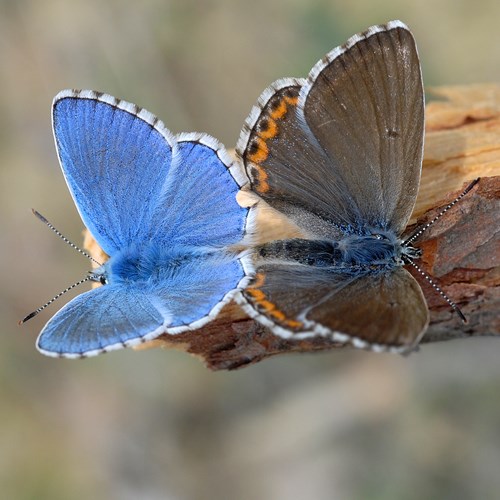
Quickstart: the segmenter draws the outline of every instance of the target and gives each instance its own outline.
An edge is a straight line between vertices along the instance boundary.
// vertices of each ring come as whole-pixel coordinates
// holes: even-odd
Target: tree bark
[[[459,87],[441,87],[430,90],[440,99],[428,104],[426,110],[426,139],[421,185],[409,232],[418,224],[429,222],[463,190],[472,179],[482,177],[477,185],[414,243],[423,250],[422,259],[417,263],[437,282],[443,290],[461,309],[468,321],[464,324],[437,292],[421,277],[414,274],[424,290],[431,316],[431,322],[422,342],[432,342],[473,336],[500,335],[500,85],[473,85]],[[216,320],[196,331],[175,335],[163,335],[143,347],[158,346],[183,350],[199,358],[212,370],[233,369],[252,364],[274,355],[295,352],[308,352],[342,347],[322,337],[298,341],[281,339],[251,319],[235,304],[231,303],[224,308]],[[258,215],[265,239],[275,239],[297,234],[267,211]],[[85,245],[96,255],[100,251],[88,237]]]

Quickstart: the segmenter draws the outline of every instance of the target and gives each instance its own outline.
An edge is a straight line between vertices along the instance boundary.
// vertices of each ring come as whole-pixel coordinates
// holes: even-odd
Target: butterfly
[[[102,93],[86,90],[64,90],[55,97],[52,112],[54,136],[62,171],[82,221],[110,259],[89,274],[91,279],[104,285],[75,297],[50,319],[38,336],[37,347],[44,354],[71,358],[90,356],[153,339],[163,333],[175,334],[198,328],[212,320],[237,291],[247,284],[252,265],[249,258],[235,248],[245,235],[249,210],[238,205],[236,196],[244,179],[220,143],[206,134],[194,133],[172,134],[156,116],[137,106]]]
[[[281,337],[296,339],[323,335],[335,342],[375,350],[408,351],[419,342],[429,323],[428,307],[419,284],[404,267],[421,254],[403,235],[417,198],[421,173],[424,137],[424,95],[420,65],[415,40],[406,25],[399,21],[392,21],[385,25],[374,26],[331,51],[313,67],[306,79],[281,78],[263,92],[247,119],[240,135],[236,151],[250,180],[250,188],[266,203],[292,220],[306,237],[271,242],[257,247],[255,278],[238,298],[245,311]]]

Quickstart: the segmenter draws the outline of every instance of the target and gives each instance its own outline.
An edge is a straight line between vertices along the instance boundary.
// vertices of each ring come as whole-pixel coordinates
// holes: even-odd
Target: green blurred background
[[[305,76],[312,65],[329,50],[368,26],[398,18],[410,24],[418,42],[426,84],[500,81],[500,4],[497,0],[344,1],[297,0],[207,1],[1,0],[0,5],[0,218],[1,226],[0,469],[0,497],[7,499],[368,499],[492,499],[500,497],[500,341],[485,339],[429,345],[410,358],[359,352],[340,352],[275,358],[235,373],[210,373],[196,360],[176,351],[119,352],[83,361],[48,359],[37,353],[34,344],[38,331],[64,300],[21,328],[15,322],[87,272],[88,262],[61,242],[31,215],[30,208],[35,206],[72,240],[80,243],[82,226],[62,177],[54,149],[50,121],[50,101],[59,90],[70,87],[98,89],[152,110],[174,131],[206,131],[233,148],[245,118],[261,91],[280,76]]]

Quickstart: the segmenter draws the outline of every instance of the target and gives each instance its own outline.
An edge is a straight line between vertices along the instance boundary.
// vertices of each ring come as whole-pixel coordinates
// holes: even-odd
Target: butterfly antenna
[[[426,279],[429,283],[441,296],[459,316],[464,323],[468,323],[466,318],[460,309],[445,293],[433,279],[422,269],[410,259],[404,259],[405,263],[409,264],[418,271],[418,273]]]
[[[479,182],[480,178],[475,178],[477,179],[473,180],[459,196],[445,207],[444,207],[442,211],[438,214],[429,222],[419,227],[404,241],[404,245],[406,246],[410,244],[419,237],[430,227],[439,219],[451,208],[458,202]]]
[[[95,259],[86,252],[74,244],[63,235],[43,216],[39,212],[34,209],[32,209],[33,214],[40,220],[44,223],[58,236],[66,243],[74,249],[95,263],[99,266],[103,265]]]
[[[90,274],[87,277],[79,281],[68,287],[59,293],[45,304],[29,314],[24,318],[18,322],[18,325],[21,325],[34,317],[60,297],[69,291],[78,286],[90,280],[93,280],[94,275]]]

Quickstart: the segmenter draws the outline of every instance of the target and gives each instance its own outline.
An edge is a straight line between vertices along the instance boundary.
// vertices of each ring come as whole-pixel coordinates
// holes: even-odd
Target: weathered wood
[[[469,322],[464,325],[446,303],[422,278],[418,278],[426,296],[431,314],[431,324],[422,342],[432,342],[469,336],[500,335],[500,87],[492,84],[460,87],[439,87],[431,92],[442,100],[429,103],[426,110],[426,140],[422,180],[412,222],[424,223],[430,220],[457,196],[470,179],[481,177],[480,181],[468,195],[425,233],[416,243],[424,251],[420,264],[461,308]],[[295,352],[308,352],[339,347],[322,338],[297,341],[288,341],[275,336],[268,330],[249,318],[236,304],[228,304],[216,320],[199,330],[176,335],[164,335],[143,346],[181,349],[199,358],[211,369],[233,369],[257,362],[272,355]],[[295,230],[264,211],[259,218],[266,240],[295,234]],[[100,252],[93,242],[87,238],[86,246],[96,255]]]

